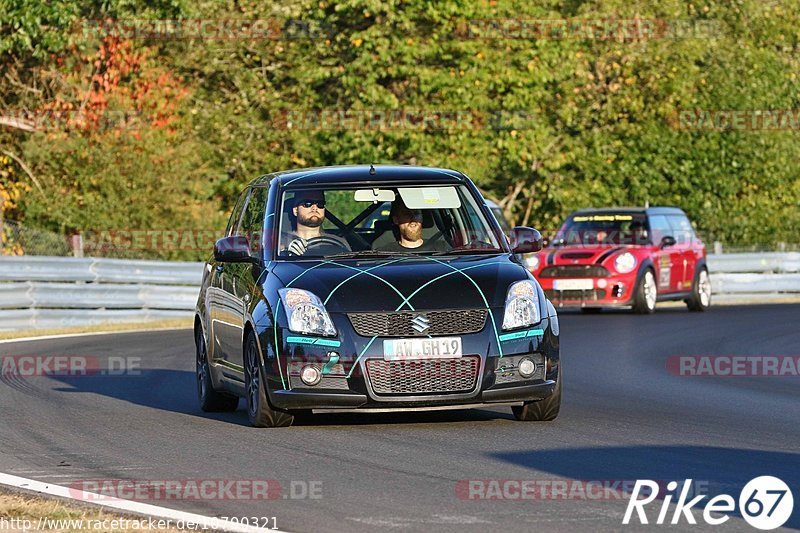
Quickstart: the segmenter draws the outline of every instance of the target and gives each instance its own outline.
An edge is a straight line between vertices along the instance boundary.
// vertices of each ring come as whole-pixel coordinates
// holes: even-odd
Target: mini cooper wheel
[[[259,353],[255,336],[251,331],[247,336],[244,347],[245,383],[248,417],[251,424],[255,427],[286,427],[291,425],[293,421],[293,416],[285,412],[275,410],[269,405],[266,392],[266,385],[263,378]]]
[[[512,406],[512,411],[516,419],[520,421],[551,421],[556,419],[559,414],[561,404],[562,390],[562,371],[560,363],[556,387],[553,393],[548,397],[541,400],[526,402],[521,406]]]
[[[695,278],[692,288],[692,295],[690,299],[686,300],[687,306],[690,311],[699,312],[705,311],[710,307],[711,301],[711,284],[709,275],[706,268],[702,267],[698,272]]]
[[[649,314],[654,312],[656,305],[658,291],[654,275],[653,270],[648,268],[640,278],[634,298],[633,311],[638,314]]]
[[[238,406],[239,398],[231,395],[218,392],[214,389],[211,378],[205,339],[202,329],[198,328],[195,335],[196,351],[196,372],[198,397],[201,409],[207,412],[226,412],[235,411]]]

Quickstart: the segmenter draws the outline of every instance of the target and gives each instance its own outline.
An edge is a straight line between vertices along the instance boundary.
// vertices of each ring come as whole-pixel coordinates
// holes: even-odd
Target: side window
[[[227,226],[225,232],[226,237],[233,235],[233,231],[238,225],[247,194],[250,191],[247,188],[238,198],[231,215]]]
[[[674,236],[672,229],[666,217],[662,215],[654,215],[649,217],[649,222],[652,238],[652,242],[657,245],[658,245],[665,236]]]
[[[678,244],[691,244],[691,243],[695,237],[691,224],[686,216],[682,215],[670,215],[668,218],[674,233],[673,234]]]
[[[258,254],[262,248],[264,221],[268,190],[266,187],[255,187],[248,198],[241,222],[237,228],[236,235],[242,235],[248,238],[250,245],[251,253]]]

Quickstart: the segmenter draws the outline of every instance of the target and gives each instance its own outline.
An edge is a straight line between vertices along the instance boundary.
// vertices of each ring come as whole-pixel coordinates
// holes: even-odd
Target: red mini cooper
[[[711,285],[706,263],[705,247],[695,234],[686,215],[681,209],[672,207],[584,209],[572,213],[548,246],[540,252],[525,258],[529,268],[539,281],[547,296],[556,306],[581,308],[588,311],[608,307],[631,306],[636,313],[653,313],[657,301],[684,300],[691,311],[705,311],[711,304]]]

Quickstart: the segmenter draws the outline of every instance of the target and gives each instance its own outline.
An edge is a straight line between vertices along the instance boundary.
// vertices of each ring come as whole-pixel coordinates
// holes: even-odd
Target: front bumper
[[[425,359],[385,362],[384,357],[383,338],[360,337],[347,327],[346,318],[332,316],[340,335],[337,340],[321,345],[312,342],[296,343],[296,336],[280,328],[274,333],[271,328],[262,335],[262,346],[273,340],[277,343],[279,357],[265,358],[265,375],[270,403],[276,408],[286,410],[349,410],[398,411],[456,408],[506,403],[513,404],[544,399],[554,392],[559,370],[559,348],[557,330],[548,317],[535,325],[516,332],[495,332],[489,320],[482,332],[461,336],[463,357],[459,358]],[[322,378],[317,385],[304,384],[300,377],[302,367],[313,366],[322,371]],[[526,379],[519,371],[519,364],[526,357],[535,364],[536,371]],[[470,360],[468,381],[463,364]],[[502,310],[494,310],[496,322]],[[420,382],[432,385],[427,389]]]
[[[437,410],[443,408],[490,407],[494,404],[520,404],[527,401],[541,400],[551,395],[555,391],[556,382],[551,380],[543,380],[538,382],[525,385],[482,391],[473,397],[456,401],[439,396],[437,398],[383,402],[379,405],[372,402],[368,395],[355,393],[331,393],[290,390],[274,391],[271,395],[271,401],[276,408],[289,410],[309,409],[316,410],[355,410],[379,412],[419,410]]]
[[[597,278],[577,278],[587,285],[591,282],[591,288],[571,289],[566,289],[557,288],[558,282],[572,281],[576,278],[537,278],[548,299],[552,302],[555,307],[623,307],[632,305],[636,289],[636,271],[629,274]]]

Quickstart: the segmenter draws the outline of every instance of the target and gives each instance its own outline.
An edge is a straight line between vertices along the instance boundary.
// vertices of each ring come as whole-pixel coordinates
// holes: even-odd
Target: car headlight
[[[637,262],[635,256],[629,252],[625,252],[616,257],[614,262],[614,266],[617,271],[621,273],[627,273],[632,271],[636,266]]]
[[[529,280],[522,280],[514,283],[509,287],[506,300],[503,324],[502,328],[505,330],[519,328],[529,326],[539,322],[541,318],[539,311],[539,299],[535,284]]]
[[[286,311],[289,329],[297,333],[331,336],[338,334],[329,315],[320,299],[312,293],[306,290],[290,288],[283,288],[278,291]]]
[[[533,271],[537,269],[540,263],[540,260],[538,254],[535,253],[531,254],[525,254],[523,257],[523,262],[528,270]]]

